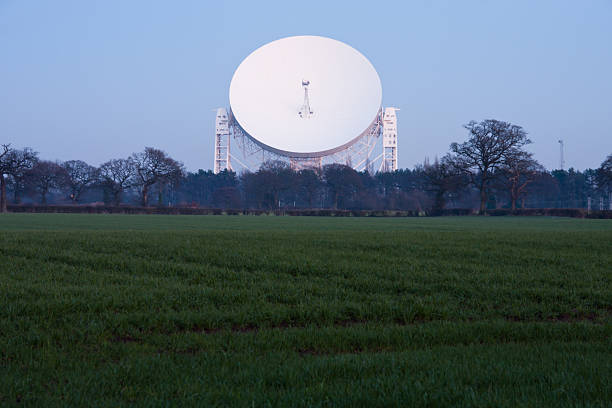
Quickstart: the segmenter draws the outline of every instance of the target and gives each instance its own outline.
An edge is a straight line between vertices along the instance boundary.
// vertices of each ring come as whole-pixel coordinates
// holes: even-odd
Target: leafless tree
[[[488,196],[489,184],[508,156],[517,152],[525,145],[531,143],[522,127],[506,122],[490,119],[479,123],[472,121],[464,126],[469,132],[470,138],[464,143],[452,143],[450,149],[455,155],[454,159],[460,168],[471,177],[472,183],[480,190],[480,213],[485,213]]]
[[[7,212],[6,187],[6,180],[5,175],[9,173],[11,167],[9,157],[12,150],[9,144],[3,144],[1,148],[0,155],[0,212]]]
[[[139,187],[141,195],[141,204],[146,207],[149,202],[148,200],[151,187],[157,184],[165,184],[174,179],[181,177],[183,173],[183,165],[168,156],[164,151],[150,147],[146,147],[144,151],[139,153],[134,153],[131,157],[135,165],[134,178],[133,184]]]
[[[124,191],[131,186],[131,181],[135,173],[135,165],[132,159],[128,158],[129,159],[113,159],[106,162],[100,166],[99,173],[100,178],[103,184],[108,188],[112,195],[114,204],[118,206],[121,201],[121,197]]]
[[[506,156],[500,169],[502,176],[502,182],[506,187],[510,194],[512,211],[516,209],[516,204],[519,199],[525,197],[528,185],[535,181],[539,173],[545,171],[544,167],[533,158],[531,153],[519,150],[515,150]]]
[[[0,212],[7,212],[6,187],[6,176],[9,172],[11,168],[9,157],[12,150],[8,144],[3,144],[1,148],[0,155]]]
[[[9,144],[5,144],[0,147],[0,212],[7,212],[6,181],[6,177],[9,176],[17,179],[21,177],[25,171],[31,168],[37,160],[37,155],[29,148],[19,150],[11,148]]]
[[[436,159],[433,164],[425,162],[422,167],[422,172],[425,183],[423,187],[427,191],[433,194],[434,198],[433,209],[437,211],[444,209],[447,200],[450,194],[457,193],[466,186],[466,178],[451,156],[447,154],[440,160]]]
[[[61,166],[65,169],[67,177],[65,181],[69,191],[69,196],[73,203],[75,203],[79,201],[83,192],[94,184],[99,178],[98,173],[98,169],[80,160],[72,160],[62,163]]]
[[[14,199],[15,203],[19,203],[20,199],[20,194],[25,188],[25,184],[27,176],[27,173],[38,161],[37,153],[30,148],[25,148],[21,150],[14,150],[12,154],[13,160],[12,170],[9,174],[13,182],[14,190]]]
[[[65,169],[55,162],[49,161],[38,161],[27,173],[27,178],[29,183],[40,195],[41,204],[47,204],[47,196],[50,190],[61,188],[66,178],[66,173]]]
[[[258,179],[259,188],[263,193],[264,199],[268,208],[277,208],[282,194],[290,190],[293,184],[293,179],[294,173],[289,164],[282,161],[274,160],[263,162],[256,174]]]

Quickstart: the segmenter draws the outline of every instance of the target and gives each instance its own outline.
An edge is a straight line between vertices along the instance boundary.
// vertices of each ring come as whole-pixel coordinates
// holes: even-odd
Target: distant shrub
[[[341,217],[408,217],[431,216],[461,216],[476,215],[476,209],[446,209],[435,211],[397,210],[354,210],[332,209],[291,209],[269,210],[245,209],[202,208],[186,207],[152,207],[91,205],[39,205],[25,204],[23,205],[8,205],[9,212],[29,213],[76,213],[99,214],[137,214],[196,215],[255,215],[306,216]],[[612,219],[612,211],[607,210],[601,211],[589,211],[581,209],[530,208],[513,210],[509,209],[496,209],[488,210],[487,214],[491,216],[555,216],[562,217]]]
[[[579,218],[589,218],[612,219],[612,211],[606,210],[602,211],[596,210],[587,211],[586,209],[568,208],[530,208],[526,209],[518,209],[514,210],[508,209],[498,209],[488,210],[486,214],[493,216],[505,216],[509,215],[526,216],[553,216]]]

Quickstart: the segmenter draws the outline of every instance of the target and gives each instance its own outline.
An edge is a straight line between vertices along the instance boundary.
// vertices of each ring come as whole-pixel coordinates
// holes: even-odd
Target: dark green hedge
[[[101,214],[171,214],[194,215],[277,215],[300,216],[326,216],[349,217],[407,217],[430,216],[456,216],[477,215],[476,211],[472,209],[448,209],[436,211],[394,210],[345,210],[323,209],[300,209],[268,210],[238,209],[202,208],[180,207],[149,207],[127,206],[99,206],[77,205],[9,205],[7,209],[11,212],[52,213],[78,213]],[[519,215],[524,216],[550,216],[584,218],[601,218],[612,219],[612,211],[588,211],[584,209],[564,209],[544,208],[542,209],[519,209],[515,210],[505,209],[488,210],[486,215],[497,216]]]

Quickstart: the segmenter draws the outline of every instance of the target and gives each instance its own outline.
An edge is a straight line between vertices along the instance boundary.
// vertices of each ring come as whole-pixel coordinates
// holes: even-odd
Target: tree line
[[[5,213],[8,203],[140,205],[270,209],[281,208],[313,208],[438,211],[447,208],[478,208],[481,213],[490,208],[585,208],[590,199],[595,209],[604,200],[608,206],[612,190],[612,155],[608,155],[599,168],[579,171],[573,169],[547,171],[526,148],[531,142],[522,127],[498,120],[485,120],[464,125],[469,137],[464,142],[451,144],[448,153],[432,162],[427,160],[411,169],[403,169],[390,173],[358,172],[348,166],[337,164],[326,165],[320,168],[294,170],[284,161],[265,162],[257,171],[238,174],[225,170],[218,174],[208,171],[187,172],[182,164],[161,150],[149,147],[126,158],[112,159],[97,167],[80,160],[60,162],[41,160],[31,148],[17,149],[5,144],[0,150],[0,207]]]

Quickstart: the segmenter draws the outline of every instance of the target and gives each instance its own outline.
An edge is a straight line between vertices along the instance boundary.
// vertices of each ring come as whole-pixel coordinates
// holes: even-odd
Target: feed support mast
[[[230,140],[229,119],[227,110],[224,108],[218,108],[216,113],[215,130],[215,141],[214,164],[214,173],[217,174],[223,170],[227,170],[231,171],[232,169],[230,158]]]
[[[396,112],[400,109],[392,107],[385,107],[383,114],[383,150],[381,168],[381,172],[393,172],[398,169],[397,156],[397,119]]]
[[[308,92],[308,86],[310,85],[310,81],[305,79],[302,80],[302,85],[304,89],[304,101],[299,113],[300,117],[304,118],[308,118],[314,113],[311,111]]]

